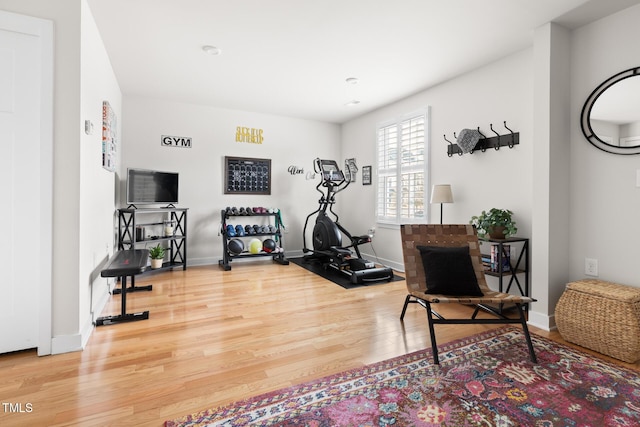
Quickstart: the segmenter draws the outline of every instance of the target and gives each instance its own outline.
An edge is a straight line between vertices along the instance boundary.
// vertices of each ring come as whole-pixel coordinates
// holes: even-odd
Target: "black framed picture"
[[[363,166],[362,173],[362,181],[363,185],[371,185],[371,179],[372,167],[370,166]]]
[[[233,157],[225,156],[225,167],[224,194],[250,194],[271,195],[271,160],[267,159],[249,158]]]

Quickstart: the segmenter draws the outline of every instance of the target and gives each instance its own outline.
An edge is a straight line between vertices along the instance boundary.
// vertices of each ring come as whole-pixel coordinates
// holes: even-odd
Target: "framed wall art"
[[[370,166],[363,166],[362,173],[362,181],[363,185],[371,185],[371,179],[372,167]]]
[[[103,121],[102,130],[102,165],[104,169],[113,172],[116,170],[117,151],[118,138],[117,140],[117,119],[116,115],[108,101],[103,101],[102,116]]]

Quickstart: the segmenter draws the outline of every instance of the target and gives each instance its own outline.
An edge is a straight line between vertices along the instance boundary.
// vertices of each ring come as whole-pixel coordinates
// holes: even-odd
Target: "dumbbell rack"
[[[284,252],[273,253],[263,252],[255,254],[244,251],[240,254],[236,254],[230,251],[228,247],[228,243],[231,239],[238,238],[248,241],[253,238],[257,238],[270,236],[274,237],[280,247],[283,247],[283,233],[279,221],[275,220],[279,213],[267,213],[235,214],[225,210],[221,210],[221,229],[223,249],[223,259],[219,260],[219,267],[226,271],[231,270],[231,262],[237,258],[260,258],[270,256],[276,262],[283,265],[288,265],[289,261],[285,257]],[[227,220],[233,218],[238,222],[250,217],[266,217],[270,220],[273,217],[276,231],[265,233],[247,234],[243,236],[229,236],[227,230]]]

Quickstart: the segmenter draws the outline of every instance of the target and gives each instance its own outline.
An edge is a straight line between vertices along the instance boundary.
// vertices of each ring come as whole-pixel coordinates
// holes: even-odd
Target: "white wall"
[[[584,277],[585,257],[598,259],[599,278],[640,287],[640,278],[637,271],[637,261],[640,257],[640,249],[635,241],[640,234],[640,222],[637,217],[640,210],[640,188],[636,188],[636,170],[640,168],[640,157],[609,154],[597,149],[587,142],[581,132],[579,122],[581,109],[586,99],[596,86],[613,75],[630,68],[640,66],[640,52],[637,48],[637,41],[640,37],[640,27],[636,24],[640,18],[640,5],[628,9],[575,30],[572,35],[571,158],[571,187],[569,196],[571,201],[570,275],[572,280]]]
[[[376,124],[427,106],[431,109],[430,183],[435,184],[451,183],[455,203],[444,205],[444,223],[468,223],[472,216],[494,207],[513,210],[520,236],[531,237],[532,165],[532,112],[533,96],[532,49],[527,49],[465,75],[460,76],[408,98],[343,124],[342,137],[343,144],[342,158],[355,157],[360,168],[365,165],[374,165],[373,183],[376,179],[375,162]],[[358,183],[340,195],[338,207],[343,225],[357,234],[366,232],[367,228],[375,225],[375,185],[362,186],[360,173]],[[444,138],[455,141],[453,133],[457,134],[464,128],[478,128],[487,137],[496,136],[490,129],[490,125],[502,135],[511,135],[503,126],[504,120],[513,132],[519,132],[520,144],[511,149],[504,147],[498,151],[491,150],[447,157],[447,143]],[[402,268],[402,255],[398,228],[377,226],[373,246],[380,260],[395,268]],[[440,222],[439,205],[431,207],[430,223]],[[363,251],[371,255],[373,251],[365,246]]]
[[[102,168],[102,103],[107,100],[117,116],[117,123],[119,127],[122,116],[121,101],[122,95],[95,22],[87,4],[83,1],[82,5],[81,32],[81,111],[78,120],[80,136],[80,191],[79,252],[79,286],[78,293],[79,315],[79,329],[83,348],[93,327],[93,321],[101,315],[101,311],[109,297],[109,285],[107,279],[100,277],[100,271],[114,249],[113,217],[116,204],[115,198],[116,174]],[[92,135],[84,134],[84,120],[90,120],[94,126]],[[120,129],[117,134],[122,135]]]
[[[639,5],[571,32],[552,24],[537,30],[534,49],[524,51],[346,123],[342,131],[343,146],[342,157],[356,157],[360,166],[375,164],[375,124],[430,104],[431,108],[431,184],[452,183],[455,203],[444,207],[445,222],[467,222],[470,216],[485,208],[500,207],[514,210],[519,229],[518,235],[532,237],[532,293],[540,302],[533,304],[531,317],[538,327],[552,328],[555,305],[567,282],[584,277],[584,258],[598,259],[600,279],[640,286],[634,263],[640,252],[633,240],[640,230],[637,216],[640,206],[635,172],[640,168],[637,156],[622,156],[605,153],[588,144],[580,130],[579,118],[583,103],[594,88],[607,78],[623,70],[640,65],[640,53],[633,47],[640,31],[634,24],[640,17]],[[452,140],[452,132],[480,125],[484,134],[489,123],[499,124],[506,119],[509,127],[520,132],[521,145],[512,150],[447,158],[441,135],[445,134]],[[375,223],[374,210],[359,207],[373,205],[375,187],[362,187],[341,199],[345,210],[341,218],[345,226],[364,230]],[[402,260],[398,230],[378,227],[374,241],[375,251],[381,260],[395,267]],[[438,206],[432,208],[431,222],[439,222]],[[502,191],[495,191],[487,184],[500,182]]]
[[[189,265],[217,263],[222,255],[222,241],[220,235],[220,211],[228,206],[245,207],[275,207],[281,209],[287,232],[284,236],[284,245],[289,255],[301,254],[304,218],[316,208],[319,195],[314,189],[316,181],[305,180],[306,172],[313,171],[313,159],[317,157],[335,158],[339,156],[340,135],[338,125],[256,113],[238,111],[131,96],[125,96],[123,100],[123,166],[121,176],[121,207],[125,204],[124,182],[127,167],[179,172],[180,207],[188,208],[188,229],[187,252]],[[272,195],[223,195],[223,189],[224,156],[231,156],[272,159]],[[263,130],[264,140],[262,144],[235,142],[236,126],[241,126]],[[192,148],[180,148],[161,146],[161,135],[192,137]],[[292,165],[304,168],[305,174],[291,176],[286,169]],[[255,224],[256,218],[243,218],[229,223]]]
[[[538,301],[533,304],[529,317],[529,322],[537,326],[547,329],[555,326],[554,317],[555,303],[561,294],[568,279],[569,203],[567,196],[569,187],[569,178],[568,165],[570,156],[568,143],[569,137],[568,118],[570,114],[570,65],[568,59],[570,52],[569,32],[565,28],[549,23],[537,28],[534,35],[534,97],[533,106],[534,132],[533,163],[536,176],[533,181],[531,278],[532,284],[532,296]]]

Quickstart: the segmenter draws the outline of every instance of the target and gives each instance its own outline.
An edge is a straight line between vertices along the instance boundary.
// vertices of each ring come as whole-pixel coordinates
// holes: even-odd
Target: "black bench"
[[[151,290],[151,287],[137,288],[133,287],[134,280],[134,276],[143,273],[147,268],[147,264],[149,253],[148,249],[117,250],[101,272],[101,277],[121,277],[121,314],[112,316],[99,317],[96,321],[96,326],[108,325],[112,324],[149,319],[149,311],[128,314],[126,311],[126,296],[129,291],[138,290]],[[126,288],[127,276],[131,276],[132,287]]]

